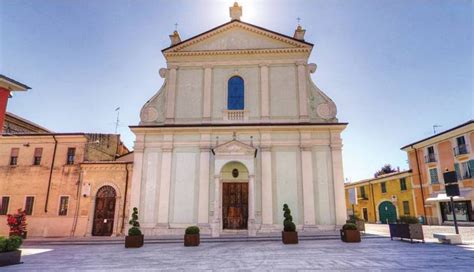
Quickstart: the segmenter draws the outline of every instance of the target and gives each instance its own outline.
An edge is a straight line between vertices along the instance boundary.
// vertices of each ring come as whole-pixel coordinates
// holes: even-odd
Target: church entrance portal
[[[223,229],[247,229],[248,211],[248,183],[223,183],[223,216]]]

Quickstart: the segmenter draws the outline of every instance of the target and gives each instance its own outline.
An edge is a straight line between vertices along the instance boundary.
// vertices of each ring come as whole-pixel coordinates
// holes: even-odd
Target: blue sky
[[[438,130],[444,130],[473,118],[473,3],[467,0],[445,1],[428,0],[320,1],[248,1],[239,1],[243,6],[243,20],[291,36],[294,30],[297,16],[302,18],[301,23],[306,30],[306,40],[315,44],[310,61],[319,64],[312,80],[337,103],[339,120],[350,123],[343,135],[345,176],[352,181],[369,177],[386,162],[407,169],[406,155],[399,147],[432,134],[432,124],[443,125]],[[17,0],[0,2],[0,72],[32,87],[29,92],[16,95],[9,101],[8,110],[58,132],[114,132],[115,108],[121,106],[121,125],[119,129],[129,147],[135,139],[127,126],[138,124],[140,108],[163,84],[157,70],[166,66],[160,50],[169,46],[169,35],[177,22],[181,37],[185,39],[228,21],[228,7],[234,2],[229,0],[160,1],[122,0],[106,1]]]

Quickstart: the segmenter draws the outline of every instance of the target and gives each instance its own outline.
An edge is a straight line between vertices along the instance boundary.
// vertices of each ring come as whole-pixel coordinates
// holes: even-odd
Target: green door
[[[383,201],[379,206],[379,216],[380,222],[384,224],[396,222],[397,217],[396,210],[395,206],[390,202],[388,201]]]

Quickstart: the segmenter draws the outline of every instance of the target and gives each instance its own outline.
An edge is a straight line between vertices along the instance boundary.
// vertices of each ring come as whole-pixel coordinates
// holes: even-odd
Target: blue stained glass
[[[243,110],[244,108],[244,82],[242,78],[237,76],[233,76],[235,77],[230,78],[228,82],[228,110]]]

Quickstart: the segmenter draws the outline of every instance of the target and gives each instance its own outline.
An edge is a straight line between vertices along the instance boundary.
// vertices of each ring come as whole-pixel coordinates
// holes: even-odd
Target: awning
[[[424,201],[428,203],[433,202],[446,202],[450,201],[450,197],[448,197],[446,193],[436,193],[429,195],[431,196]],[[460,190],[460,196],[457,196],[453,197],[454,202],[455,201],[464,201],[473,198],[472,191],[474,190],[470,189],[465,189],[467,190]]]

